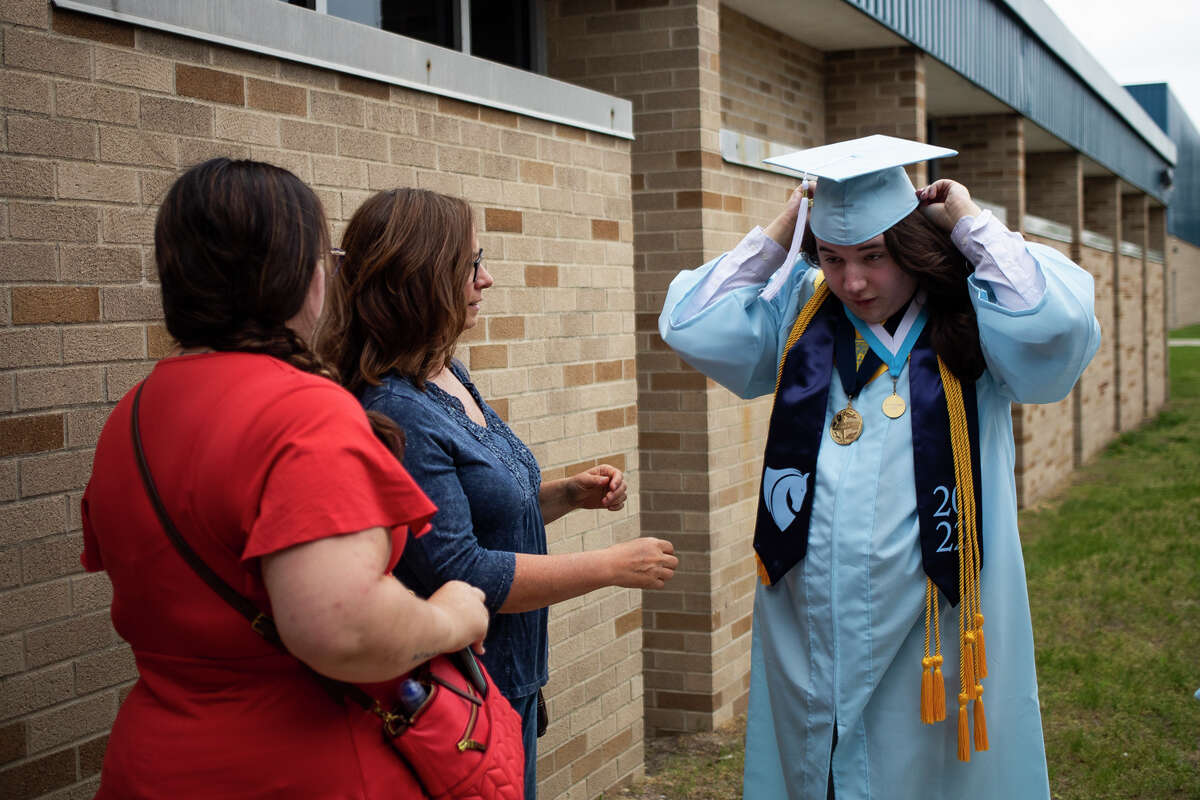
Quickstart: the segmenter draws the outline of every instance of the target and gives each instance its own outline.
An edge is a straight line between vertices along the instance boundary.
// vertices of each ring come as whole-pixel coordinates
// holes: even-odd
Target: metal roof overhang
[[[1085,173],[1091,175],[1114,174],[1163,203],[1167,196],[1159,176],[1176,162],[1176,148],[1168,137],[1082,46],[1041,0],[723,0],[727,6],[822,51],[913,45],[933,56],[926,68],[926,108],[929,118],[952,115],[1017,112],[1034,124],[1025,126],[1027,152],[1078,151],[1085,156]]]

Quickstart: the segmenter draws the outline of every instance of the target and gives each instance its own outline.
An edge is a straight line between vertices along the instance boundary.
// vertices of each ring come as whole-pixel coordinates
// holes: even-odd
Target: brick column
[[[717,0],[675,4],[645,3],[628,10],[630,4],[608,0],[587,3],[562,1],[549,3],[547,16],[550,74],[631,99],[634,105],[633,190],[639,440],[643,481],[640,488],[642,533],[672,540],[682,564],[668,588],[642,594],[646,723],[651,731],[711,730],[714,711],[727,699],[714,684],[714,637],[725,622],[712,608],[713,570],[711,559],[708,381],[672,353],[658,336],[657,321],[670,280],[683,269],[699,266],[710,254],[706,245],[705,214],[723,208],[724,199],[705,184],[705,169],[720,169],[718,130],[720,126],[719,16]]]
[[[1027,457],[1018,459],[1018,492],[1024,503],[1029,504],[1052,493],[1067,478],[1082,459],[1082,437],[1081,433],[1082,399],[1080,388],[1076,387],[1067,398],[1052,404],[1022,405],[1014,408],[1014,427],[1021,432],[1022,452]],[[1029,239],[1055,248],[1075,261],[1079,260],[1080,240],[1083,224],[1083,185],[1082,156],[1076,152],[1064,153],[1051,152],[1026,155],[1026,194],[1028,212],[1070,228],[1071,242],[1028,235]]]
[[[1146,284],[1147,374],[1146,395],[1148,416],[1154,416],[1165,406],[1169,391],[1169,362],[1167,336],[1169,327],[1167,319],[1167,249],[1166,208],[1152,201],[1148,209]],[[1161,260],[1152,260],[1151,254],[1155,255]]]
[[[1102,449],[1117,431],[1119,420],[1119,361],[1116,355],[1119,351],[1119,329],[1116,323],[1116,279],[1121,223],[1121,199],[1119,178],[1111,177],[1089,177],[1084,179],[1084,230],[1110,241],[1110,247],[1105,249],[1095,244],[1081,243],[1079,264],[1093,275],[1095,287],[1095,312],[1102,331],[1100,348],[1081,378],[1078,389],[1081,409],[1080,428],[1081,460],[1086,461]]]
[[[918,141],[926,140],[925,54],[912,46],[838,51],[826,53],[826,139],[829,143],[876,134],[883,134]],[[926,163],[918,163],[907,168],[913,184],[920,187],[928,183]]]
[[[1076,152],[1066,153],[1030,153],[1026,155],[1026,212],[1070,227],[1072,236],[1068,254],[1074,260],[1078,260],[1084,216],[1084,184],[1082,155]]]
[[[1140,248],[1140,255],[1119,254],[1117,289],[1117,324],[1120,329],[1120,346],[1118,357],[1121,381],[1121,394],[1119,400],[1119,430],[1124,431],[1138,427],[1145,417],[1146,356],[1145,285],[1146,264],[1145,259],[1148,207],[1148,197],[1141,192],[1125,193],[1122,198],[1122,227],[1121,242]]]
[[[1006,211],[1006,222],[1012,230],[1021,230],[1026,209],[1025,178],[1026,172],[1023,118],[1015,114],[995,114],[946,117],[939,117],[931,121],[930,143],[958,150],[959,156],[936,161],[936,174],[940,177],[952,178],[967,186],[974,198],[1003,207]]]

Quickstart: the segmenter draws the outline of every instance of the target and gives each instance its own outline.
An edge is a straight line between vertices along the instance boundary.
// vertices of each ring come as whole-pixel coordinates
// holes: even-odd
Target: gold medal
[[[860,437],[863,427],[863,420],[857,411],[848,403],[847,407],[835,413],[830,428],[831,437],[838,445],[849,445]]]
[[[905,401],[897,394],[894,392],[884,400],[882,404],[883,413],[888,417],[892,419],[897,419],[905,413],[906,407]]]

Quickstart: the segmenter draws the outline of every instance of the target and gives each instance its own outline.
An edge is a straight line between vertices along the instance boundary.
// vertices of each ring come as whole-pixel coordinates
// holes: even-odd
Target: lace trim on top
[[[451,362],[451,370],[470,393],[484,414],[486,426],[481,426],[468,417],[462,402],[432,381],[425,381],[426,392],[440,403],[455,421],[491,452],[508,470],[521,488],[523,500],[529,502],[531,498],[535,499],[540,489],[541,475],[539,465],[529,449],[482,398],[463,366],[456,360]],[[507,449],[500,445],[501,440],[509,445]]]

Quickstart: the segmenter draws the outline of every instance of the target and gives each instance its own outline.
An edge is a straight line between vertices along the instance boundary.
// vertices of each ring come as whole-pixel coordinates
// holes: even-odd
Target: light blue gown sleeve
[[[1019,403],[1050,403],[1066,397],[1099,347],[1100,329],[1094,313],[1094,283],[1091,275],[1054,249],[1040,244],[1027,243],[1028,250],[1034,257],[1046,281],[1045,294],[1034,307],[1022,310],[1012,310],[1000,305],[988,284],[972,276],[968,280],[972,302],[976,310],[981,346],[989,370],[1003,395]]]
[[[665,342],[689,364],[740,397],[747,399],[773,393],[781,348],[787,336],[787,328],[798,312],[799,304],[811,296],[813,271],[802,258],[795,264],[777,293],[768,299],[761,296],[765,284],[745,286],[729,291],[693,315],[682,319],[681,309],[687,308],[690,296],[727,254],[694,270],[681,272],[671,283],[659,322],[659,332]]]

